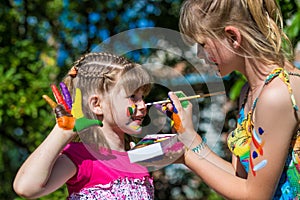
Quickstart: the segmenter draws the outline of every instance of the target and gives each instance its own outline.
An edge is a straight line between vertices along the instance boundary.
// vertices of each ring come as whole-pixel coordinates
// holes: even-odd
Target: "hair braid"
[[[63,80],[67,86],[74,100],[75,89],[80,87],[82,95],[82,110],[86,118],[94,119],[97,117],[90,109],[88,100],[91,95],[99,95],[108,101],[111,101],[115,87],[119,88],[124,88],[126,92],[133,94],[137,89],[142,88],[145,94],[149,92],[151,87],[150,84],[150,77],[141,66],[131,62],[124,57],[102,52],[100,53],[89,53],[82,56],[77,60],[74,63],[67,76]],[[99,130],[95,127],[92,127],[94,134],[82,134],[81,139],[86,142],[89,141],[95,141],[102,134],[98,134]],[[73,69],[77,73],[70,74]],[[104,138],[100,139],[100,141]]]

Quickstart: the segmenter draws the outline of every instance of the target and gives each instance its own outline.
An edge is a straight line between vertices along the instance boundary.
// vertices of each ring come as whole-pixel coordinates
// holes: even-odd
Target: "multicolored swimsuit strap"
[[[299,76],[300,78],[300,74],[294,73],[290,73],[285,70],[286,69],[280,68],[275,68],[270,74],[265,81],[265,85],[269,84],[274,78],[278,76],[283,82],[287,85],[288,89],[291,99],[292,104],[295,111],[298,111],[299,109],[296,103],[292,88],[290,84],[290,80],[289,76],[292,75]]]

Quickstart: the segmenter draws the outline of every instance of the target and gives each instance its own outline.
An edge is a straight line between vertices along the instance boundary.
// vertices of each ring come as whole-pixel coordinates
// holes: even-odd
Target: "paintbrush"
[[[202,94],[190,96],[183,97],[179,98],[179,101],[192,100],[190,99],[203,98],[213,96],[225,94],[225,91],[221,91],[221,92],[210,93],[206,94]],[[158,104],[169,103],[172,101],[168,99],[166,100],[159,101],[148,103],[146,103],[146,106],[154,105]]]

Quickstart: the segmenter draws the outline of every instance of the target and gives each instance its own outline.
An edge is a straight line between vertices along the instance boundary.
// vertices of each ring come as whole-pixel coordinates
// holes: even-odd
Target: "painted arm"
[[[16,175],[13,185],[15,192],[19,195],[26,198],[37,198],[48,194],[54,191],[60,187],[70,178],[76,173],[76,167],[70,159],[66,156],[61,153],[62,149],[76,136],[76,133],[71,130],[65,130],[61,128],[56,124],[53,129],[43,142],[39,146],[26,160],[22,165]]]
[[[83,114],[81,104],[81,93],[79,89],[76,90],[75,100],[73,105],[64,101],[69,98],[68,96],[64,98],[61,96],[56,87],[52,87],[55,97],[58,104],[53,101],[47,96],[42,96],[50,105],[54,110],[57,119],[57,123],[53,129],[43,142],[39,146],[27,159],[20,168],[15,178],[13,186],[18,195],[28,198],[37,198],[48,194],[54,191],[60,187],[70,178],[75,175],[77,169],[71,160],[65,155],[61,153],[62,149],[77,135],[76,131],[80,131],[90,126],[97,125],[102,125],[101,121],[86,119]]]
[[[295,128],[296,122],[288,94],[285,88],[280,88],[282,92],[278,92],[278,88],[272,90],[269,88],[260,98],[257,105],[254,117],[255,121],[254,128],[259,134],[259,141],[260,147],[252,141],[250,151],[252,163],[246,179],[236,176],[234,169],[231,164],[222,159],[208,148],[204,149],[200,156],[190,150],[185,153],[185,164],[198,175],[212,188],[217,192],[226,198],[231,199],[271,199],[278,182],[286,157],[286,153],[288,148],[291,136]],[[194,132],[196,134],[190,122],[191,118],[191,107],[183,109],[175,96],[172,93],[170,96],[178,111],[183,126],[185,130],[183,134],[188,133],[190,134]],[[202,142],[201,136],[197,136],[190,148],[192,148]],[[285,116],[285,117],[278,120],[279,116]],[[259,153],[262,149],[264,153]]]

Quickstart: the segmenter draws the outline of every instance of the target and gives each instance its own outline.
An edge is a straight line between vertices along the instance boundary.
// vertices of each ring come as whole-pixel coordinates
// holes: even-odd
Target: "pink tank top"
[[[72,142],[64,148],[63,153],[69,157],[77,167],[77,173],[72,178],[67,181],[67,186],[69,194],[68,199],[154,199],[154,192],[153,181],[148,172],[147,168],[144,167],[137,164],[130,163],[127,152],[120,152],[103,148],[101,148],[98,152],[94,151],[84,143],[78,142]]]

